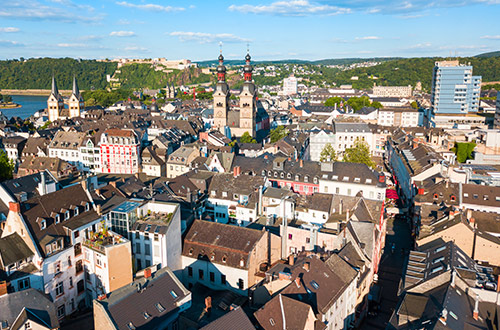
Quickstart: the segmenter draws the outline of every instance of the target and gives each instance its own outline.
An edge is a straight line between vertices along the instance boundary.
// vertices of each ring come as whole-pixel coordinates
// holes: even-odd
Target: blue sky
[[[88,1],[66,0],[1,0],[0,5],[0,58],[41,57],[113,58],[117,57],[140,58],[164,57],[171,59],[188,58],[194,60],[215,59],[218,55],[220,41],[226,58],[239,59],[244,57],[248,42],[253,59],[261,60],[297,58],[310,60],[332,58],[388,56],[418,57],[425,56],[475,55],[483,52],[500,50],[500,0],[409,0],[405,1],[389,0],[314,1],[310,0],[242,0],[220,1],[110,0]]]

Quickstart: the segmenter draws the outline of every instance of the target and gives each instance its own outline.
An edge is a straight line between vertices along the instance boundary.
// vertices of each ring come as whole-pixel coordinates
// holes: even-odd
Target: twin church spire
[[[245,57],[245,64],[243,68],[244,83],[240,95],[240,102],[239,111],[230,111],[230,90],[226,80],[226,76],[227,70],[224,64],[224,58],[221,52],[218,58],[219,63],[216,70],[217,78],[217,84],[213,95],[214,103],[214,127],[229,137],[240,137],[246,132],[252,136],[256,135],[257,90],[252,80],[253,67],[250,63],[252,59],[248,51]]]
[[[72,93],[69,98],[65,101],[60,93],[58,89],[56,80],[54,76],[52,76],[52,80],[51,93],[47,101],[47,109],[49,121],[53,122],[59,119],[63,119],[76,117],[80,117],[81,112],[84,108],[84,101],[79,89],[77,81],[76,76],[73,77]],[[67,103],[68,107],[66,109],[63,105]]]

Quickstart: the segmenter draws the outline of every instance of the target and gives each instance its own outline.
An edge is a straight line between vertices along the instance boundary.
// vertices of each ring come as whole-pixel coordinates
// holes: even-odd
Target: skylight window
[[[144,311],[143,315],[145,319],[149,319],[151,316],[149,313],[145,312]]]
[[[316,281],[312,280],[310,283],[313,288],[317,290],[319,289],[319,285]]]
[[[128,329],[130,330],[134,330],[137,328],[132,324],[134,323],[130,322],[127,324]]]
[[[158,311],[159,312],[161,313],[165,311],[165,310],[164,306],[160,303],[156,303],[155,306]]]
[[[170,294],[174,299],[178,298],[178,296],[173,289],[172,291],[171,289]]]

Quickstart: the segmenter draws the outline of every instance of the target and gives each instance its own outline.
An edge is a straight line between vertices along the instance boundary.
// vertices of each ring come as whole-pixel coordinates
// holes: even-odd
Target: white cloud
[[[114,31],[110,33],[110,36],[123,37],[129,37],[137,35],[132,31]]]
[[[45,5],[35,0],[13,0],[9,1],[5,1],[0,8],[0,17],[12,19],[18,19],[38,21],[46,20],[71,23],[84,22],[95,22],[102,19],[102,15],[82,15],[75,7],[76,12],[74,13],[65,9],[46,5]]]
[[[195,32],[177,31],[174,32],[168,33],[171,37],[172,36],[178,37],[180,41],[195,41],[201,43],[208,43],[221,42],[219,41],[226,42],[246,42],[250,40],[243,38],[227,33],[214,34],[201,32]]]
[[[374,36],[366,36],[362,37],[357,37],[354,39],[359,40],[380,40],[381,38],[382,37]]]
[[[119,2],[116,2],[117,5],[125,7],[143,10],[169,12],[182,11],[186,9],[182,7],[180,7],[164,6],[156,4],[134,4],[129,2],[123,1]]]
[[[0,28],[0,32],[4,32],[8,33],[19,32],[20,30],[19,28],[15,27],[2,27],[4,28]]]
[[[486,36],[481,36],[480,39],[485,39],[496,40],[500,40],[500,35],[484,35]]]
[[[147,51],[148,49],[144,47],[134,46],[129,46],[124,48],[125,51]]]
[[[63,48],[85,48],[86,46],[85,44],[77,43],[60,43],[56,46]]]
[[[425,43],[421,43],[413,45],[407,48],[412,49],[426,49],[432,47],[432,44],[427,42]]]
[[[25,45],[16,41],[6,40],[0,40],[0,46],[5,47],[20,47]]]
[[[290,16],[324,15],[331,15],[346,14],[351,12],[351,8],[345,8],[324,4],[315,3],[308,0],[293,0],[289,1],[277,1],[267,5],[252,5],[248,4],[238,5],[232,5],[227,8],[231,11],[236,11],[244,13],[263,14]]]

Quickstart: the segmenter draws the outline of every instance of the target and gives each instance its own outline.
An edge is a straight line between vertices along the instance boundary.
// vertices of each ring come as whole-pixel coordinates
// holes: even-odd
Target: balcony
[[[84,246],[104,254],[106,253],[106,247],[123,243],[125,243],[127,240],[120,235],[117,234],[106,229],[104,229],[99,232],[94,233],[90,239],[86,239],[83,244]]]

